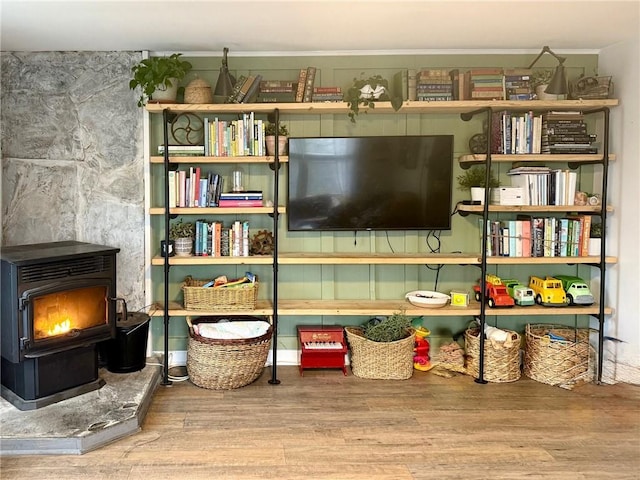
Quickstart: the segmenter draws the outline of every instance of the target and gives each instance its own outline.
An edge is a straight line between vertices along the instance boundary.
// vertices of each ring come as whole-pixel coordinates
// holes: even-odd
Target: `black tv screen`
[[[453,163],[453,135],[421,135],[414,136],[324,137],[289,139],[289,177],[287,208],[288,227],[289,231],[326,230],[332,231],[347,230],[450,230]]]

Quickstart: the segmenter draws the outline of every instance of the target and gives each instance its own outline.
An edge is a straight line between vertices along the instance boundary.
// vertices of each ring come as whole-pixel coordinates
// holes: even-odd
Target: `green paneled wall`
[[[279,292],[281,298],[342,299],[375,298],[402,298],[407,291],[420,288],[448,292],[452,289],[470,290],[480,271],[478,267],[449,265],[437,270],[435,266],[355,266],[307,265],[303,266],[281,266],[279,270]],[[318,68],[316,86],[341,86],[345,92],[355,76],[380,74],[391,82],[393,75],[403,68],[470,68],[475,66],[524,67],[532,61],[534,55],[408,55],[386,56],[250,57],[235,57],[231,54],[228,65],[234,76],[260,73],[264,79],[297,80],[299,69],[312,65]],[[427,252],[439,246],[441,252],[479,252],[478,217],[453,215],[451,231],[440,232],[439,242],[427,237],[427,232],[326,232],[287,232],[285,215],[281,217],[279,228],[280,250],[302,252]],[[454,134],[454,158],[468,152],[468,139],[483,130],[480,118],[463,123],[457,115],[377,114],[373,111],[358,116],[356,125],[345,115],[280,115],[289,128],[291,136],[324,136]],[[224,274],[231,277],[240,276],[249,268],[242,266],[187,267],[173,266],[170,272],[170,299],[181,300],[180,284],[187,274],[202,279]],[[279,320],[279,348],[296,348],[295,325],[302,323],[357,324],[365,321],[365,317],[309,317],[297,318],[281,316]],[[573,273],[590,278],[589,266],[529,266],[490,267],[489,271],[505,277],[515,277],[524,281],[532,274]],[[433,333],[433,342],[445,341],[468,325],[472,318],[468,317],[423,317],[423,322]],[[222,57],[190,57],[195,68],[184,81],[183,86],[198,76],[215,86]],[[271,171],[266,165],[242,165],[247,188],[264,190],[267,196],[273,192]],[[569,78],[595,73],[597,66],[597,55],[573,55],[565,62]],[[170,325],[170,350],[186,350],[187,331],[184,319],[174,317]],[[151,206],[162,205],[162,165],[151,165]],[[261,280],[259,298],[271,298],[271,266],[249,266],[251,271],[258,274]],[[488,317],[490,324],[522,331],[531,318],[515,317]],[[162,141],[161,115],[151,115],[151,154]],[[163,229],[162,216],[151,216],[152,251],[158,251]],[[249,219],[252,234],[262,229],[272,230],[272,219],[266,216],[253,215],[237,219]],[[152,298],[162,299],[162,267],[152,267]],[[155,317],[152,323],[153,350],[162,350],[163,320]],[[457,189],[455,178],[462,170],[454,159],[454,183],[451,209],[468,194]],[[539,317],[540,322],[587,322],[586,317]],[[214,171],[228,178],[235,165],[203,166],[204,171]],[[280,204],[286,202],[286,165],[280,173]],[[588,167],[582,167],[582,185],[591,185],[592,179]],[[553,67],[555,60],[547,55],[535,67]],[[504,184],[509,184],[505,174],[510,165],[502,164],[497,169]],[[226,215],[226,221],[237,220]],[[197,217],[188,216],[191,222]]]

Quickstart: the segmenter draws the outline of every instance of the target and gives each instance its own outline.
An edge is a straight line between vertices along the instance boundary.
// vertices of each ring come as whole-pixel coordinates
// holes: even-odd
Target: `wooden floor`
[[[82,456],[27,456],[2,458],[0,474],[1,479],[148,479],[340,479],[394,480],[413,479],[515,479],[524,478],[581,479],[640,479],[640,387],[623,384],[610,386],[582,385],[570,391],[524,379],[508,384],[478,384],[469,376],[446,378],[419,371],[408,381],[363,380],[336,370],[307,370],[301,378],[296,367],[279,367],[280,386],[269,385],[270,368],[252,385],[230,391],[209,391],[185,382],[158,388],[141,432]]]

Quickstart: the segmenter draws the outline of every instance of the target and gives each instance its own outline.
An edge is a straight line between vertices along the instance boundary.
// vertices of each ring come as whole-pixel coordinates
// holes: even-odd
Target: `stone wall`
[[[131,310],[144,307],[144,213],[143,138],[143,111],[136,105],[137,95],[128,88],[131,67],[142,59],[141,52],[66,52],[4,53],[1,57],[2,246],[66,240],[75,240],[118,247],[118,295],[125,298]]]

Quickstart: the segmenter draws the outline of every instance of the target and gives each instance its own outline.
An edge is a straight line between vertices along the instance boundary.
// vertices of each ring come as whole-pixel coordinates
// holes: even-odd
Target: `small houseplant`
[[[474,202],[478,202],[482,203],[484,199],[484,191],[486,179],[486,167],[483,165],[474,165],[456,177],[458,184],[458,189],[462,191],[469,191],[471,194],[471,200]],[[494,175],[493,171],[490,171],[489,184],[489,188],[494,188],[499,186],[499,180]]]
[[[354,78],[353,83],[346,93],[344,99],[348,104],[350,111],[348,115],[352,123],[357,123],[355,118],[359,113],[361,105],[371,108],[375,108],[375,101],[390,101],[395,111],[399,110],[402,105],[402,97],[389,97],[389,82],[380,75],[374,75],[367,78]]]
[[[545,93],[545,90],[550,82],[554,74],[554,70],[550,69],[537,69],[532,72],[530,85],[531,89],[536,95],[539,100],[557,99],[557,95],[549,94]]]
[[[170,239],[174,241],[176,255],[181,256],[189,256],[191,253],[193,245],[193,238],[195,234],[195,225],[181,220],[170,225],[169,234]]]
[[[141,87],[141,94],[138,101],[138,106],[142,107],[148,99],[155,101],[168,101],[175,102],[177,94],[178,84],[192,68],[192,64],[180,58],[182,54],[176,53],[166,57],[151,57],[143,60],[132,68],[133,77],[128,84],[131,90]]]
[[[286,149],[289,132],[287,126],[281,122],[279,126],[273,122],[268,122],[265,127],[265,142],[267,154],[272,156],[275,155],[275,141],[276,129],[278,133],[278,154],[283,156],[286,152]]]

